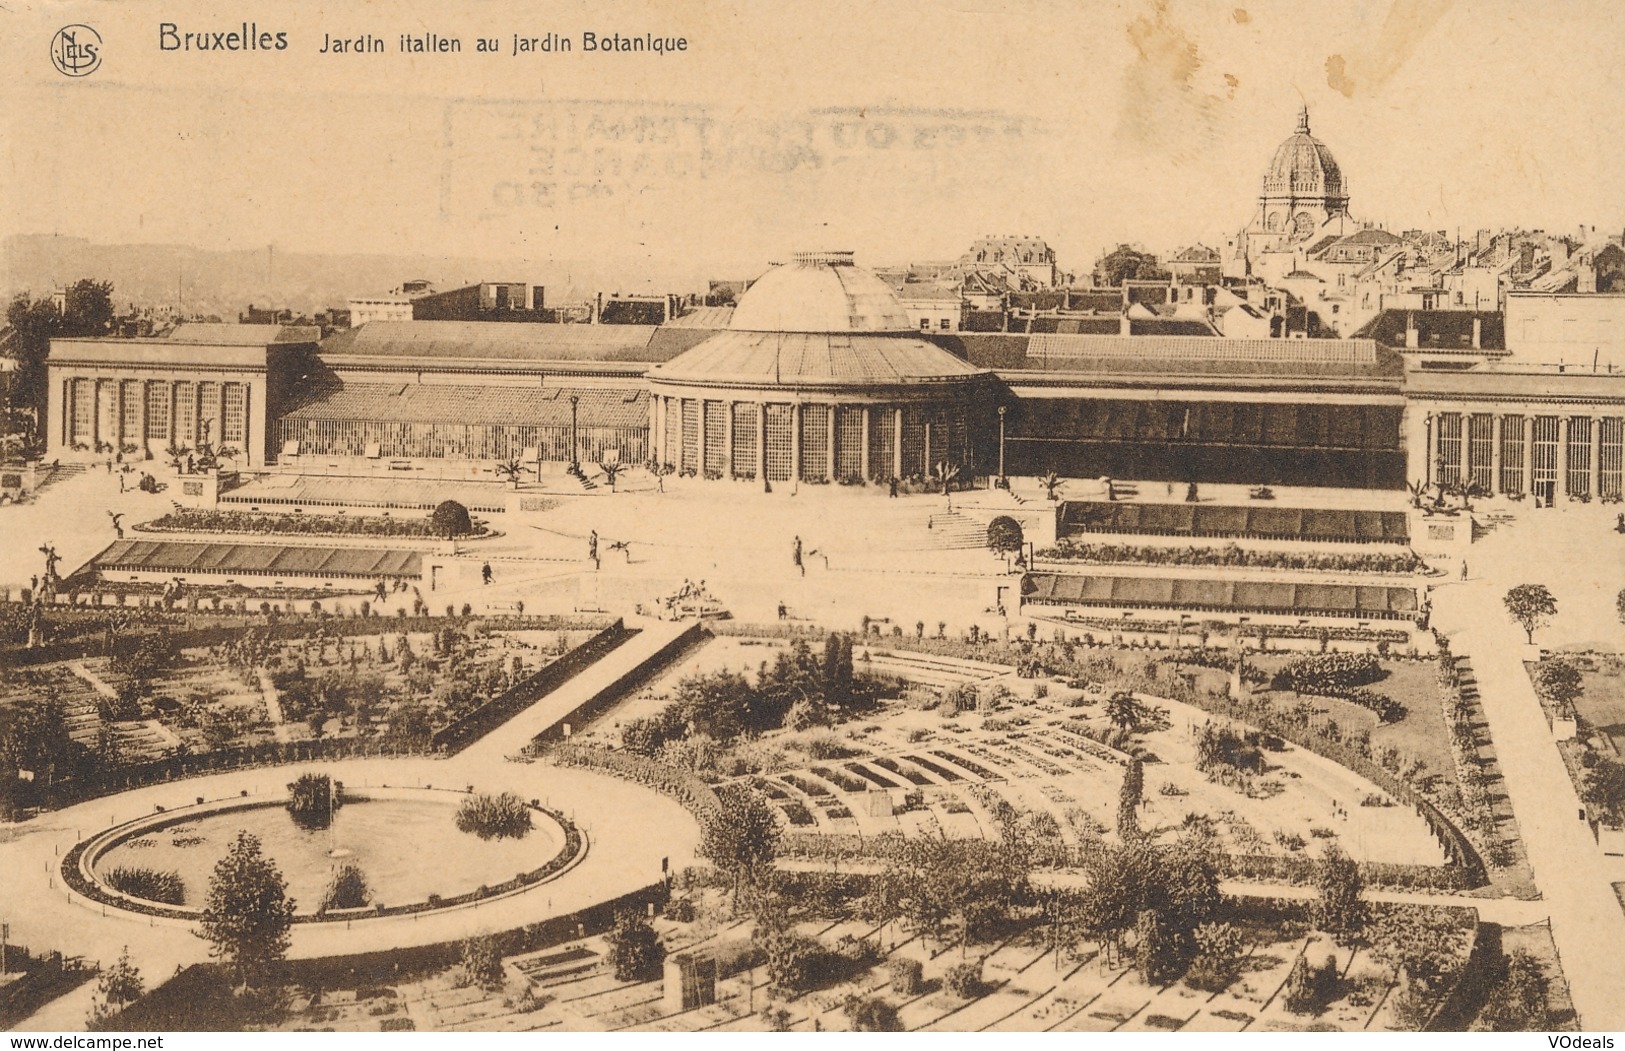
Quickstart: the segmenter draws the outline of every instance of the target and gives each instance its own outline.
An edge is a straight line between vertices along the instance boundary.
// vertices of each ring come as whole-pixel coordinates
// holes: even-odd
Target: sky
[[[1103,249],[1124,240],[1166,252],[1197,241],[1216,246],[1248,220],[1265,166],[1304,103],[1347,178],[1355,217],[1397,229],[1625,227],[1625,18],[1609,3],[1574,0],[1537,5],[1498,0],[1372,2],[983,0],[828,2],[378,3],[241,2],[220,8],[169,0],[9,2],[0,9],[0,66],[9,72],[0,139],[6,171],[0,198],[0,233],[58,233],[106,243],[179,242],[203,247],[606,260],[650,272],[750,275],[800,247],[853,249],[869,265],[956,257],[981,234],[1040,234],[1057,249],[1063,269],[1084,273]],[[178,33],[285,32],[286,50],[161,51],[165,23]],[[70,22],[89,25],[101,36],[100,66],[84,77],[63,77],[51,63],[53,35]],[[582,34],[684,38],[686,50],[666,54],[583,52]],[[402,33],[459,38],[459,54],[401,54]],[[383,41],[384,54],[320,54],[325,40],[366,34]],[[550,32],[572,41],[572,52],[512,54],[515,34],[542,42]],[[477,38],[495,41],[497,54],[475,52]]]

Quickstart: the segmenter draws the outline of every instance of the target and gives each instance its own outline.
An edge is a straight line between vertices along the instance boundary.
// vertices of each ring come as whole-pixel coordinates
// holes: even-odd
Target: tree
[[[772,869],[780,833],[773,809],[759,793],[743,785],[727,785],[719,791],[720,812],[710,816],[705,823],[700,853],[714,862],[731,879],[735,904],[745,884],[759,884]]]
[[[99,1028],[113,1018],[126,1006],[139,999],[145,991],[139,969],[131,961],[128,946],[124,946],[115,964],[100,973],[97,985],[96,994],[91,1011],[87,1019],[87,1025],[93,1029]]]
[[[634,909],[627,908],[617,911],[614,925],[607,937],[616,981],[643,981],[657,976],[666,953],[658,935],[643,914]]]
[[[899,1032],[903,1031],[897,1008],[885,1000],[878,997],[865,997],[852,992],[843,1003],[843,1011],[847,1016],[855,1032]]]
[[[1126,280],[1163,280],[1169,276],[1167,271],[1162,269],[1156,256],[1132,245],[1120,244],[1097,260],[1094,273],[1096,285],[1108,287],[1120,287]]]
[[[1001,555],[1020,551],[1024,543],[1024,534],[1020,523],[1010,516],[1001,515],[994,518],[987,527],[987,547],[996,554]]]
[[[1191,987],[1209,992],[1219,992],[1226,988],[1239,972],[1244,948],[1242,934],[1228,923],[1208,923],[1199,925],[1193,933],[1197,952],[1183,980]]]
[[[1115,727],[1136,733],[1147,720],[1148,711],[1131,692],[1119,690],[1113,693],[1106,703],[1104,711],[1110,721]]]
[[[1541,699],[1559,710],[1564,710],[1584,692],[1583,680],[1579,669],[1569,660],[1562,658],[1549,658],[1536,664],[1533,676],[1533,685],[1536,693]]]
[[[1178,976],[1184,962],[1178,941],[1169,929],[1167,921],[1156,909],[1145,909],[1140,912],[1136,921],[1135,967],[1144,982],[1156,986],[1165,985]]]
[[[1361,897],[1363,882],[1357,863],[1334,844],[1329,844],[1316,866],[1315,879],[1319,895],[1311,911],[1312,921],[1318,929],[1331,934],[1343,943],[1360,931],[1365,921],[1365,905]]]
[[[431,525],[435,532],[449,539],[468,534],[472,531],[472,523],[467,508],[459,502],[452,500],[447,500],[440,503],[431,514]]]
[[[1119,838],[1126,840],[1133,838],[1139,834],[1137,811],[1143,797],[1144,778],[1142,761],[1138,758],[1134,758],[1127,764],[1120,788],[1120,793],[1117,824]]]
[[[26,294],[19,294],[8,307],[6,323],[14,329],[13,353],[16,364],[14,408],[30,410],[35,421],[44,419],[46,386],[46,359],[51,338],[105,335],[110,330],[112,318],[111,284],[82,278],[67,288],[64,308],[59,310],[51,298],[32,299]]]
[[[508,481],[513,489],[517,490],[524,475],[524,465],[519,459],[510,459],[496,465],[495,472],[501,477]]]
[[[104,336],[111,330],[113,318],[111,299],[112,287],[111,282],[99,282],[89,279],[81,279],[66,289],[65,302],[59,335],[70,337],[91,337]]]
[[[502,963],[502,956],[496,938],[490,935],[480,935],[465,939],[462,945],[459,971],[456,977],[461,984],[475,986],[489,991],[503,987],[505,975]]]
[[[363,872],[357,864],[346,863],[341,865],[333,875],[325,892],[323,902],[323,909],[352,909],[366,907],[371,901],[372,895]]]
[[[1052,470],[1039,478],[1039,482],[1045,491],[1046,498],[1051,501],[1057,501],[1059,497],[1059,490],[1063,480],[1057,473]]]
[[[1428,995],[1437,991],[1462,962],[1468,934],[1454,915],[1446,910],[1416,905],[1400,905],[1386,909],[1369,930],[1373,956],[1390,967],[1405,980],[1407,987]]]
[[[274,862],[263,856],[259,838],[242,830],[226,854],[215,866],[201,919],[199,936],[210,942],[210,954],[234,970],[244,990],[273,963],[282,959],[289,945],[295,902],[286,895],[286,883]]]
[[[1523,584],[1511,588],[1504,597],[1504,604],[1511,617],[1526,631],[1527,641],[1533,645],[1533,632],[1544,625],[1557,613],[1556,599],[1544,585],[1534,584]]]
[[[1616,597],[1616,612],[1618,617],[1622,624],[1625,624],[1625,589],[1622,589]]]
[[[618,462],[612,462],[606,461],[599,464],[600,469],[604,475],[612,493],[615,492],[615,487],[618,477],[625,465]]]
[[[1611,758],[1599,757],[1594,765],[1586,772],[1583,784],[1582,798],[1587,804],[1601,811],[1601,815],[1608,825],[1619,826],[1625,811],[1625,765]]]
[[[1481,1020],[1486,1028],[1495,1032],[1518,1032],[1549,1030],[1551,1021],[1547,1000],[1548,983],[1537,959],[1521,947],[1503,958],[1503,976],[1490,993]]]

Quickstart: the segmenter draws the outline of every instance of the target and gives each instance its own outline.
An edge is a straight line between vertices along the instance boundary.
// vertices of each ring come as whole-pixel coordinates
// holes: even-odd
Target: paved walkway
[[[692,621],[672,622],[637,620],[627,626],[639,629],[637,633],[559,688],[541,699],[464,750],[459,759],[476,767],[482,764],[500,762],[504,757],[517,754],[536,737],[569,718],[575,712],[597,698],[621,679],[635,671],[692,626]]]
[[[1622,878],[1616,865],[1602,855],[1586,823],[1578,818],[1580,805],[1521,661],[1526,647],[1523,632],[1506,617],[1501,600],[1511,578],[1478,580],[1439,589],[1435,596],[1435,624],[1450,637],[1453,652],[1470,658],[1505,780],[1536,881],[1549,909],[1553,936],[1581,1025],[1591,1031],[1625,1029],[1625,916],[1610,884]],[[1525,575],[1527,566],[1506,567]]]

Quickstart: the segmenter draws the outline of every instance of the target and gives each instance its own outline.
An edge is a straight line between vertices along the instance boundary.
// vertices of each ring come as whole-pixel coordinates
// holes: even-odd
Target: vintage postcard
[[[1625,522],[1625,21],[1609,3],[1490,0],[998,0],[387,3],[5,0],[0,147],[0,1028],[40,1034],[40,1047],[160,1047],[184,1032],[341,1033],[627,1032],[1303,1033],[1542,1032],[1558,1047],[1608,1047],[1625,1014]]]

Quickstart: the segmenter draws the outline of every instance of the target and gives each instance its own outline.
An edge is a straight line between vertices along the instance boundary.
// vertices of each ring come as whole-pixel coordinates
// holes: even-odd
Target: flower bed
[[[358,536],[425,539],[443,539],[428,517],[396,517],[388,515],[317,515],[180,508],[152,521],[135,526],[136,531],[162,533],[187,533],[283,536]],[[476,523],[473,530],[458,539],[478,539],[494,535],[486,525]]]
[[[1384,574],[1409,574],[1427,571],[1427,564],[1413,552],[1390,553],[1313,553],[1244,549],[1232,543],[1221,546],[1193,546],[1185,547],[1090,543],[1064,538],[1054,547],[1037,550],[1036,557],[1042,560],[1096,564],[1123,564],[1244,567],[1290,570]]]

